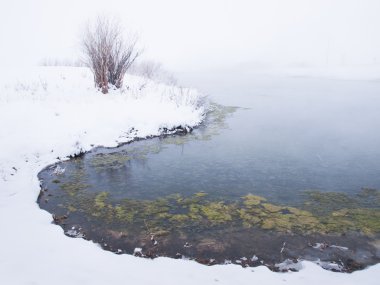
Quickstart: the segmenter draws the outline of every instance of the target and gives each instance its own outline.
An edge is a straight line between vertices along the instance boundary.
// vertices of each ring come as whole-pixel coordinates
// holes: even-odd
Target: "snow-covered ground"
[[[181,125],[195,126],[201,122],[205,111],[201,104],[202,98],[195,90],[163,85],[133,76],[126,77],[124,90],[104,95],[94,90],[91,73],[85,68],[64,68],[53,67],[18,70],[0,70],[0,229],[0,284],[199,284],[373,284],[377,284],[380,273],[380,264],[351,274],[334,273],[326,270],[311,262],[303,262],[301,271],[296,273],[274,273],[265,267],[245,268],[235,265],[220,265],[208,267],[191,261],[162,258],[151,260],[134,257],[130,255],[118,255],[102,250],[97,244],[81,239],[75,239],[65,236],[61,227],[51,224],[52,216],[38,207],[36,200],[40,190],[37,174],[43,167],[69,155],[90,149],[95,145],[115,146],[119,143],[128,141],[137,136],[142,137],[159,134],[160,128],[171,128]]]

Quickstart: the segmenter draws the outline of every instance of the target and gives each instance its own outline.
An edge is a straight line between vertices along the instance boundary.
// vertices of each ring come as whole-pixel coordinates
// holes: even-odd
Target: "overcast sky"
[[[197,69],[213,66],[225,66],[248,62],[280,64],[304,65],[380,64],[380,0],[231,0],[193,0],[189,1],[171,0],[101,0],[64,0],[60,1],[46,0],[1,0],[0,5],[0,64],[5,65],[10,63],[25,64],[36,64],[43,58],[74,58],[78,56],[80,34],[85,22],[99,14],[106,14],[120,18],[126,28],[139,34],[140,42],[144,47],[144,56],[162,62],[167,67],[174,70]]]

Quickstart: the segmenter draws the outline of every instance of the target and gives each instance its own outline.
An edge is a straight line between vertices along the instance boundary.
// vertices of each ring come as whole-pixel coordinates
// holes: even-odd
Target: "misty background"
[[[261,67],[275,66],[294,67],[343,67],[352,66],[371,67],[380,65],[380,1],[376,0],[281,0],[251,1],[237,0],[232,1],[218,0],[203,1],[199,0],[185,1],[166,0],[156,1],[143,0],[139,1],[111,0],[106,1],[92,0],[77,1],[73,0],[60,1],[38,0],[15,0],[0,2],[0,31],[1,45],[0,62],[1,66],[14,65],[36,65],[44,58],[75,59],[80,55],[80,36],[86,21],[100,14],[119,18],[128,32],[138,33],[140,46],[144,49],[143,58],[162,62],[166,68],[176,72],[246,65]]]

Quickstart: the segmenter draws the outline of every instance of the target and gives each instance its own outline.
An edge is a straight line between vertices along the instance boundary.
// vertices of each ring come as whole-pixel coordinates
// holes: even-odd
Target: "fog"
[[[238,184],[248,189],[251,182],[260,191],[273,191],[273,197],[284,199],[297,190],[314,189],[333,191],[356,192],[363,187],[380,188],[380,111],[380,81],[344,80],[333,80],[329,78],[303,77],[294,77],[286,75],[260,75],[249,71],[233,72],[221,71],[213,73],[193,74],[193,76],[184,76],[186,83],[195,84],[203,90],[207,90],[213,100],[225,105],[242,107],[227,120],[228,131],[223,131],[222,139],[217,137],[210,141],[215,144],[205,152],[198,149],[200,156],[213,157],[209,159],[215,166],[215,157],[229,169],[238,169],[235,173],[240,180]],[[223,142],[218,145],[218,140]]]
[[[196,70],[212,67],[231,66],[243,63],[283,66],[323,66],[378,65],[380,61],[380,18],[378,14],[380,10],[380,0],[287,0],[246,1],[242,0],[176,1],[172,0],[152,1],[109,0],[105,1],[93,0],[76,1],[72,0],[60,1],[38,0],[31,1],[14,0],[1,2],[0,30],[1,44],[0,62],[2,66],[11,64],[24,65],[36,64],[43,58],[73,59],[79,57],[79,38],[85,22],[99,14],[104,14],[121,19],[127,30],[138,33],[145,58],[162,62],[167,68],[175,71]]]

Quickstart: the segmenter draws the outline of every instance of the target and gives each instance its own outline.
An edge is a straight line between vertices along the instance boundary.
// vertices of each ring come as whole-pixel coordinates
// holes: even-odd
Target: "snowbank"
[[[69,155],[90,149],[94,145],[116,146],[120,142],[128,141],[137,136],[158,135],[161,128],[172,128],[180,125],[194,126],[201,122],[204,112],[201,102],[202,98],[195,90],[169,86],[127,75],[125,89],[105,95],[94,91],[91,74],[85,68],[59,68],[55,67],[26,70],[1,71],[0,82],[0,225],[2,233],[0,237],[0,284],[118,284],[122,283],[137,284],[254,284],[258,282],[262,284],[321,284],[375,284],[380,272],[380,264],[352,274],[340,274],[327,271],[310,262],[303,262],[301,272],[283,274],[270,272],[266,267],[244,269],[235,265],[222,265],[207,267],[192,261],[176,260],[165,258],[150,260],[138,258],[128,255],[117,255],[103,250],[97,245],[82,239],[66,238],[61,227],[51,224],[52,218],[50,214],[40,209],[36,203],[39,190],[38,172],[45,166]]]
[[[3,124],[0,137],[3,150],[0,155],[0,172],[3,179],[9,176],[13,167],[18,169],[24,167],[26,159],[30,163],[40,161],[39,166],[53,158],[66,156],[84,150],[90,149],[92,145],[100,145],[115,146],[119,142],[126,142],[135,136],[144,137],[148,135],[157,135],[160,128],[171,128],[181,125],[193,126],[200,123],[204,111],[200,104],[201,96],[194,90],[159,84],[133,76],[127,76],[125,80],[125,86],[122,91],[112,91],[107,96],[94,91],[91,72],[84,68],[58,68],[50,67],[24,71],[24,74],[11,73],[5,74],[0,85],[0,120]],[[130,134],[132,127],[137,131]]]

